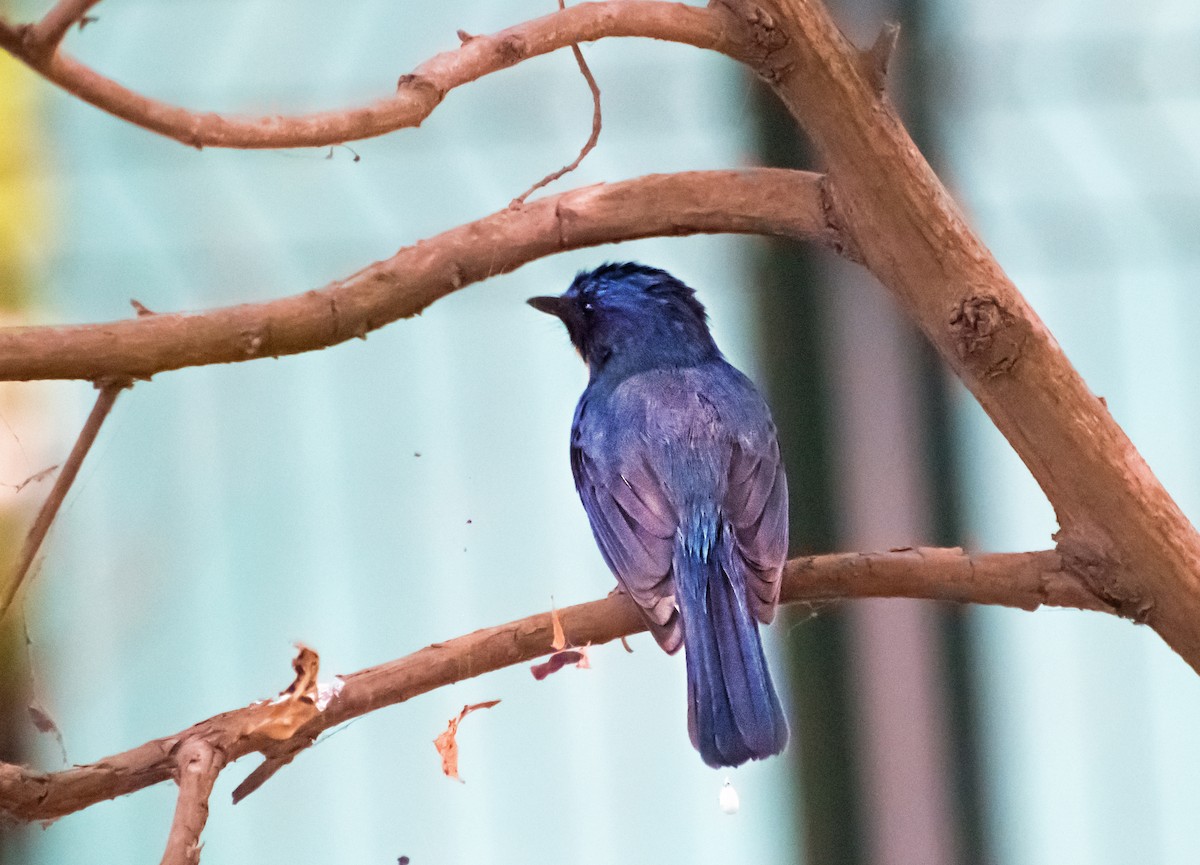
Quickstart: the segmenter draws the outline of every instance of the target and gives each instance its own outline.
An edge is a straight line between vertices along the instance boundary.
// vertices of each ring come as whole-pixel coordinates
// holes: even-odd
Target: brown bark
[[[32,56],[43,56],[55,51],[71,27],[82,22],[90,9],[97,4],[100,0],[59,0],[38,23],[26,29],[23,41],[26,50]]]
[[[377,136],[402,128],[419,126],[452,89],[532,57],[582,42],[617,36],[653,38],[678,42],[739,57],[740,44],[724,29],[725,19],[702,8],[652,0],[610,0],[606,2],[586,3],[485,36],[466,36],[460,48],[439,54],[399,79],[395,94],[367,106],[292,117],[278,116],[243,118],[190,110],[150,99],[102,76],[62,52],[46,53],[35,37],[42,24],[21,28],[0,21],[0,47],[73,95],[121,119],[195,147],[272,148],[327,146]],[[92,4],[70,0],[63,6],[86,7]]]
[[[1056,509],[1061,526],[1058,552],[968,557],[957,551],[900,551],[888,554],[828,556],[790,562],[783,597],[792,602],[868,596],[908,596],[1034,608],[1043,603],[1113,612],[1149,624],[1191,665],[1200,671],[1200,539],[1096,396],[1091,393],[1043,325],[969,227],[901,125],[885,94],[884,81],[894,35],[890,30],[866,53],[848,43],[816,0],[716,0],[708,10],[640,0],[585,4],[484,37],[470,37],[402,78],[394,96],[363,108],[305,116],[240,119],[191,112],[148,99],[100,76],[56,50],[59,39],[95,0],[61,0],[40,24],[20,29],[0,22],[0,46],[64,88],[120,117],[194,146],[265,147],[326,145],[420,124],[450,89],[538,54],[603,36],[648,36],[713,49],[745,61],[770,82],[811,137],[828,171],[827,177],[787,171],[702,172],[590,187],[510,209],[449,231],[316,292],[191,315],[149,315],[109,324],[0,330],[0,378],[128,379],[191,365],[237,361],[324,348],[417,312],[452,290],[557,251],[636,237],[701,232],[748,232],[814,238],[863,263],[891,290],[980,402],[1025,462]],[[198,772],[182,781],[174,850],[195,851],[212,779],[224,763],[257,750],[267,761],[240,790],[252,790],[334,724],[438,687],[549,652],[551,621],[544,615],[480,631],[349,676],[343,694],[286,741],[273,741],[249,725],[255,706],[224,713],[177,734],[91,764],[48,775],[0,763],[0,812],[22,820],[50,819],[170,778],[185,748]],[[642,629],[632,604],[620,596],[562,611],[567,634],[575,643],[602,642]]]
[[[0,328],[0,380],[146,378],[163,371],[181,367],[273,357],[324,348],[358,337],[400,318],[413,316],[450,292],[556,252],[640,237],[728,232],[804,237],[836,245],[822,210],[819,174],[773,169],[653,175],[619,183],[590,186],[504,210],[400,250],[396,255],[321,289],[273,301],[222,308],[194,314],[151,314],[109,323],[58,327]]]
[[[1200,538],[1098,398],[1088,388],[1047,329],[972,230],[901,124],[886,96],[873,85],[871,54],[857,51],[838,30],[825,9],[816,0],[727,0],[730,9],[750,27],[758,48],[752,64],[773,86],[811,137],[826,168],[829,217],[853,245],[865,265],[890,289],[974,395],[1026,464],[1057,511],[1059,549],[1092,590],[1126,617],[1149,624],[1194,668],[1200,671]]]
[[[249,731],[261,704],[223,713],[181,732],[83,766],[48,774],[0,763],[0,815],[26,821],[56,818],[169,779],[176,770],[180,743],[204,742],[230,762],[255,751],[263,753],[270,764],[261,781],[313,742],[320,733],[350,719],[464,679],[530,660],[552,651],[553,627],[549,612],[431,645],[401,659],[347,675],[342,693],[288,740],[280,741]],[[781,598],[784,603],[822,603],[846,598],[907,597],[1010,606],[1030,610],[1046,605],[1112,612],[1052,551],[971,556],[958,549],[914,549],[872,554],[857,553],[797,558],[787,564]],[[645,630],[634,604],[623,594],[558,611],[567,639],[574,645],[600,644]]]
[[[200,857],[200,837],[209,815],[209,800],[215,781],[225,763],[222,753],[203,739],[185,739],[179,748],[176,758],[176,778],[179,788],[176,808],[161,865],[197,865]]]

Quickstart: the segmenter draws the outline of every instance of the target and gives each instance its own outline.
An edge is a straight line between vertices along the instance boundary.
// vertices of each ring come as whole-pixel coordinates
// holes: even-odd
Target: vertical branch
[[[179,790],[176,808],[161,865],[198,865],[201,847],[199,839],[209,816],[209,799],[216,779],[226,762],[223,754],[202,738],[192,738],[185,741],[179,750],[176,759],[176,773]]]
[[[101,427],[111,410],[120,391],[131,385],[128,381],[103,384],[95,404],[72,450],[47,498],[27,534],[16,566],[0,598],[0,622],[6,614],[30,571],[33,562],[86,456],[93,444]]]

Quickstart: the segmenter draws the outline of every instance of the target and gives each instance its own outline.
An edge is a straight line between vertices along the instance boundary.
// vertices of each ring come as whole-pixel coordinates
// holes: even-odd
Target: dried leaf
[[[57,725],[45,710],[39,705],[35,703],[31,703],[28,707],[28,711],[35,728],[42,733],[50,733],[59,734],[59,729]]]
[[[40,701],[37,695],[40,691],[33,652],[34,645],[29,630],[27,619],[22,612],[21,624],[25,647],[28,676],[28,686],[31,697],[27,710],[32,723],[40,733],[53,735],[59,749],[63,764],[69,763],[63,735],[54,719]]]
[[[540,681],[569,664],[574,664],[579,668],[590,668],[590,663],[587,655],[586,648],[581,649],[571,646],[566,637],[562,623],[556,609],[552,606],[550,613],[553,631],[551,645],[555,651],[546,661],[531,665],[531,672],[535,679]]]
[[[33,474],[28,477],[16,485],[3,484],[13,489],[14,493],[20,493],[26,486],[43,481],[53,474],[59,468],[59,464],[55,464]]]
[[[302,644],[296,643],[298,653],[293,662],[293,668],[296,674],[296,678],[293,682],[280,696],[284,696],[289,694],[310,697],[315,701],[319,664],[319,656],[317,652]]]
[[[40,733],[49,734],[53,736],[60,750],[62,761],[67,764],[68,759],[63,736],[59,727],[47,710],[35,700],[28,705],[27,710],[34,726]]]
[[[442,770],[446,776],[463,782],[458,773],[458,747],[456,737],[459,724],[467,715],[476,710],[490,708],[498,704],[501,700],[493,700],[465,706],[457,717],[450,719],[446,730],[437,736],[433,742],[442,760]]]
[[[530,669],[534,678],[540,681],[568,665],[573,664],[580,669],[591,669],[590,661],[586,647],[567,649],[552,654],[545,662],[532,665]]]
[[[313,649],[297,643],[298,653],[293,662],[296,677],[292,684],[272,701],[258,704],[260,711],[252,715],[245,731],[246,735],[256,733],[278,740],[286,740],[320,711],[317,706],[318,698],[317,679],[319,668],[319,656]]]
[[[553,632],[551,647],[557,651],[561,651],[568,645],[563,627],[560,619],[555,608],[552,605],[551,616]]]

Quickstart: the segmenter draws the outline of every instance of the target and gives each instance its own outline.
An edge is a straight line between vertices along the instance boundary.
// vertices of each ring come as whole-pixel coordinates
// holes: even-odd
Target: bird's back
[[[617,470],[634,457],[649,462],[662,479],[670,481],[669,495],[674,504],[684,506],[690,496],[723,497],[727,486],[729,462],[736,447],[755,452],[774,449],[776,432],[766,405],[750,380],[721,358],[696,366],[653,369],[633,374],[616,383],[594,380],[580,399],[573,431],[573,444],[586,448],[604,467]]]

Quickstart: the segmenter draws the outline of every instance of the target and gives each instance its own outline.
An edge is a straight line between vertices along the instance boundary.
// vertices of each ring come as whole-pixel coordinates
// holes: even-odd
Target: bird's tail
[[[688,686],[688,723],[691,740],[708,766],[731,766],[781,753],[788,739],[788,729],[765,660],[757,624],[747,605],[744,571],[730,528],[714,520],[701,520],[706,526],[693,526],[694,531],[682,533],[676,543],[674,558],[675,590],[682,617]]]

